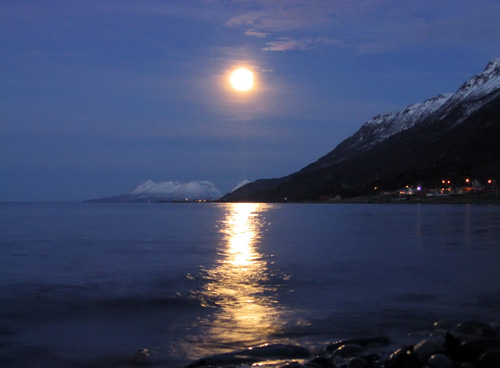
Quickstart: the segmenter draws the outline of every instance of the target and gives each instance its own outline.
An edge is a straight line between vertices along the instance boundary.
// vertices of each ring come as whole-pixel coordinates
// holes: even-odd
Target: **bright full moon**
[[[254,85],[254,76],[252,72],[248,69],[243,67],[237,69],[232,72],[229,78],[230,85],[237,91],[242,92],[248,91],[252,89]]]

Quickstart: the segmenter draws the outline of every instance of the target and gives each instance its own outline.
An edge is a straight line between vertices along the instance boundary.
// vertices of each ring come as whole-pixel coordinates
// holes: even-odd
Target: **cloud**
[[[328,45],[333,43],[317,41],[320,36],[342,41],[342,46],[358,55],[371,54],[381,54],[410,47],[458,47],[462,49],[487,50],[496,39],[500,25],[498,21],[500,6],[496,0],[483,0],[480,6],[466,1],[444,0],[440,2],[395,2],[391,0],[359,0],[343,1],[321,0],[231,0],[232,10],[225,13],[227,17],[224,26],[241,30],[246,36],[269,39],[263,50],[270,51],[306,50],[316,47]]]
[[[328,37],[319,37],[314,39],[308,38],[295,39],[290,37],[281,37],[274,41],[267,42],[263,50],[268,51],[278,51],[305,50],[311,49],[318,46],[333,45],[342,45],[341,41],[332,39]]]
[[[245,33],[245,35],[259,38],[263,38],[267,37],[267,33],[258,31],[252,29],[248,29]]]
[[[256,4],[260,9],[244,13],[230,18],[225,24],[226,27],[248,27],[259,32],[267,32],[271,31],[278,32],[285,32],[323,27],[331,24],[333,12],[331,5],[327,2],[323,2],[311,1],[319,5],[315,6],[310,2],[298,1],[288,5],[279,1]]]

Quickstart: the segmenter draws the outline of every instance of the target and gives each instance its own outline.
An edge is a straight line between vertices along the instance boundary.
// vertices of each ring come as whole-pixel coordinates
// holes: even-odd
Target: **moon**
[[[254,86],[254,74],[249,69],[242,67],[236,69],[230,74],[229,81],[233,89],[239,92],[243,92],[250,91]]]

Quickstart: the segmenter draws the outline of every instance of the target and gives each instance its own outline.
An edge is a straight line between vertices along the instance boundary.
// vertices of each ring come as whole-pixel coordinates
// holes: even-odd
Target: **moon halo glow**
[[[235,91],[242,92],[250,91],[254,86],[254,77],[253,73],[248,68],[240,67],[231,72],[229,79],[230,84]]]

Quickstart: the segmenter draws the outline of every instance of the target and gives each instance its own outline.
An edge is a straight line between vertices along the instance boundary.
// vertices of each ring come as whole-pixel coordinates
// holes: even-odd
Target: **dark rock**
[[[475,336],[476,337],[494,337],[498,336],[497,331],[490,325],[482,322],[474,321],[468,321],[460,323],[456,326],[453,332],[458,333]]]
[[[413,355],[413,346],[406,346],[399,349],[390,355],[388,359],[385,363],[384,368],[421,368],[421,365]]]
[[[432,337],[423,340],[414,346],[413,353],[415,357],[420,363],[425,364],[433,354],[444,353],[445,351],[445,345],[444,347],[445,340],[440,337]]]
[[[305,363],[303,367],[306,368],[323,368],[325,367],[321,365],[312,361],[310,362]],[[334,365],[330,367],[332,368],[336,368],[336,366]]]
[[[363,347],[357,344],[346,344],[339,347],[333,352],[332,357],[350,358],[355,356],[359,354],[363,349]]]
[[[243,350],[239,355],[244,355],[257,357],[276,358],[308,358],[311,356],[311,352],[308,349],[301,346],[294,345],[280,344],[269,344]]]
[[[458,366],[457,365],[454,360],[453,360],[449,357],[447,355],[441,354],[433,354],[428,360],[428,364],[429,368],[455,368]]]
[[[370,364],[364,359],[360,357],[354,357],[356,358],[352,358],[349,362],[348,368],[369,368],[370,366]]]
[[[319,356],[310,361],[313,363],[325,368],[335,368],[335,364],[329,359],[325,357],[319,357]]]
[[[372,366],[382,361],[382,359],[383,359],[381,355],[376,353],[373,353],[359,356],[369,363],[370,366]]]
[[[434,322],[433,327],[435,330],[439,330],[450,331],[454,329],[457,325],[458,321],[450,319],[444,319]]]
[[[238,365],[258,362],[263,360],[255,357],[244,356],[240,356],[233,353],[227,353],[223,354],[219,354],[210,356],[196,361],[188,365],[187,368],[203,367],[210,366],[215,366]]]
[[[491,349],[480,356],[477,361],[477,367],[480,368],[499,368],[500,366],[500,349]]]
[[[450,333],[446,333],[445,338],[445,349],[448,354],[455,360],[461,360],[461,351],[460,346],[463,341],[457,337]]]
[[[274,359],[299,358],[308,358],[312,355],[309,350],[301,346],[280,344],[269,344],[233,352],[215,355],[203,358],[188,365],[189,368],[207,366],[235,365],[251,363],[273,358]]]
[[[355,344],[364,347],[371,345],[386,345],[390,343],[390,339],[386,337],[375,337],[371,338],[357,338],[353,339],[341,340],[335,342],[327,346],[325,350],[330,353],[331,353],[341,346],[346,345]]]
[[[292,362],[285,364],[286,365],[279,367],[282,368],[302,368],[303,366],[297,362]]]
[[[464,341],[457,337],[451,334],[446,335],[445,345],[447,353],[455,360],[466,362],[473,362],[479,358],[483,354],[492,349],[500,349],[500,337],[490,337],[467,340]]]

